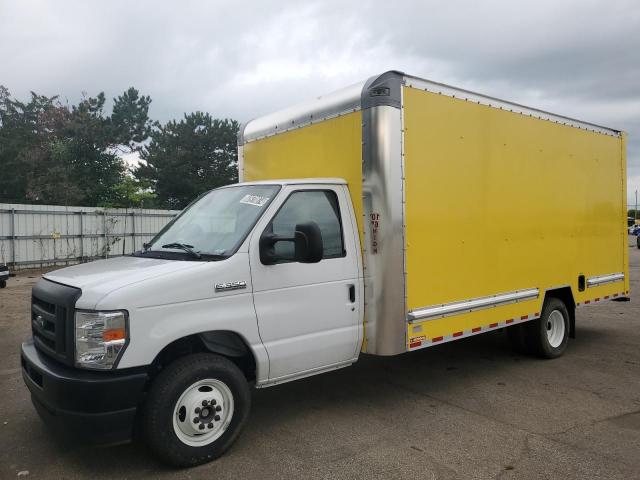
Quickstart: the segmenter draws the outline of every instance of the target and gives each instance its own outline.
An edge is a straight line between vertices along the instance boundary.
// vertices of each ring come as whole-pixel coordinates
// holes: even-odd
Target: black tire
[[[525,335],[524,325],[518,324],[506,328],[507,337],[512,349],[516,352],[520,354],[528,354],[529,352],[527,346]]]
[[[523,325],[525,332],[525,339],[528,350],[532,353],[542,358],[551,359],[561,356],[567,348],[569,337],[569,314],[566,305],[560,299],[552,297],[548,297],[544,303],[540,318],[531,321]],[[558,318],[554,312],[559,312],[562,316],[563,327],[561,341],[555,346],[551,344],[548,333],[549,327],[552,323],[554,318]]]
[[[161,372],[152,383],[142,415],[142,437],[155,456],[163,462],[176,467],[190,467],[211,461],[219,457],[233,444],[240,434],[248,418],[251,404],[251,396],[248,383],[239,368],[226,358],[214,354],[202,353],[183,357],[172,363]],[[211,443],[201,446],[191,446],[181,441],[174,429],[173,417],[176,405],[181,396],[195,383],[205,379],[214,379],[224,383],[229,389],[233,397],[233,412],[230,423],[222,435]]]
[[[639,234],[636,238],[637,244],[637,248],[640,249],[640,236]]]
[[[0,288],[5,288],[6,286],[6,280],[0,280]]]

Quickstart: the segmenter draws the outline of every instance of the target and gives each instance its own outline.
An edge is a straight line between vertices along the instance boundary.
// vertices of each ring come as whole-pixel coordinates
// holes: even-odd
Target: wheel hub
[[[201,446],[212,442],[223,434],[230,422],[233,412],[233,397],[228,386],[216,378],[198,381],[185,390],[176,403],[173,422],[175,433],[182,442],[192,446]]]
[[[550,313],[547,319],[546,325],[547,337],[549,343],[551,347],[556,348],[562,344],[565,336],[565,324],[564,317],[560,311],[555,310]]]

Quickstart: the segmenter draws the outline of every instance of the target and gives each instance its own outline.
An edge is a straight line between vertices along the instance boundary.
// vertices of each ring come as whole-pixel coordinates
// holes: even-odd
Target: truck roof
[[[411,87],[524,115],[572,127],[618,137],[622,132],[619,130],[534,108],[445,84],[409,75],[399,71],[389,71],[339,90],[249,121],[241,126],[238,136],[238,146],[249,142],[342,115],[374,106],[387,105],[400,108],[402,100],[401,86]]]
[[[340,184],[347,184],[347,180],[340,178],[304,178],[300,179],[278,179],[257,181],[245,182],[241,182],[237,184],[229,185],[230,187],[240,185],[272,185],[276,184],[281,185],[293,185],[316,184],[329,184],[333,185]]]

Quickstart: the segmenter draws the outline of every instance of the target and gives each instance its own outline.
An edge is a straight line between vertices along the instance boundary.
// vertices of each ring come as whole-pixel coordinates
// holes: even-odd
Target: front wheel
[[[207,353],[190,355],[177,360],[161,372],[152,384],[143,413],[143,437],[155,455],[162,461],[174,466],[185,467],[198,465],[218,458],[235,442],[247,420],[250,409],[251,398],[248,384],[244,376],[237,366],[224,357]]]
[[[529,322],[528,324],[524,325],[527,345],[530,351],[541,357],[550,359],[561,356],[567,348],[569,336],[569,314],[566,305],[559,299],[551,297],[545,301],[540,318]]]

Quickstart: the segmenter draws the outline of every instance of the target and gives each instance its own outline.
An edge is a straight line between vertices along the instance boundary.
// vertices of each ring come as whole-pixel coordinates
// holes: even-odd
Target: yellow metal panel
[[[363,234],[362,211],[362,135],[361,112],[355,112],[245,144],[243,148],[244,160],[244,181],[279,179],[310,178],[326,177],[342,178],[347,181],[356,216],[361,243]]]
[[[626,216],[624,209],[624,142],[619,138],[562,125],[462,100],[404,87],[406,232],[407,305],[410,309],[536,287],[543,293],[548,288],[570,285],[578,302],[595,297],[628,290],[622,282],[595,287],[579,293],[577,287],[578,275],[592,276],[620,272],[628,278],[628,267],[622,242],[627,233],[621,218]],[[473,327],[479,322],[484,325],[540,310],[541,299],[422,323],[431,335],[438,336]]]

